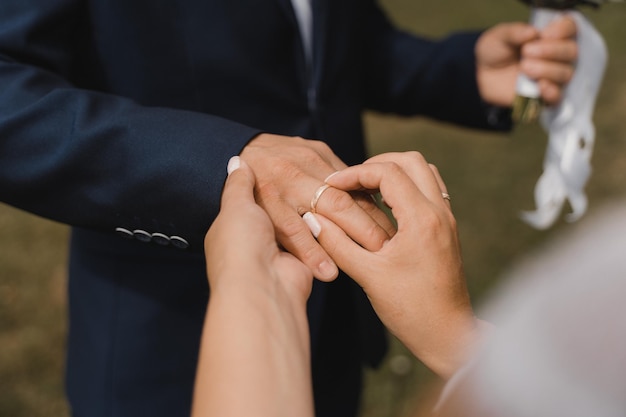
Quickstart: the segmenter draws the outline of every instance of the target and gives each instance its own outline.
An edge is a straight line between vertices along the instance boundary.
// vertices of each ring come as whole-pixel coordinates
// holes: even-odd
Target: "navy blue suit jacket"
[[[419,114],[479,128],[490,128],[475,82],[473,48],[477,34],[460,34],[436,41],[416,38],[393,28],[373,0],[314,0],[314,43],[312,68],[307,69],[297,23],[289,0],[1,0],[0,5],[0,199],[6,203],[73,227],[70,262],[70,327],[67,380],[71,405],[76,416],[175,416],[188,414],[199,336],[208,295],[202,252],[202,239],[217,211],[228,160],[261,131],[325,140],[348,165],[360,162],[365,158],[361,119],[363,109],[408,115]],[[316,380],[341,382],[342,371],[358,374],[361,361],[377,362],[383,351],[380,326],[363,302],[363,296],[346,280],[333,285],[316,285],[309,305]],[[338,404],[343,395],[334,388],[315,394]],[[327,354],[320,341],[332,334],[340,348]],[[333,415],[319,405],[319,414]]]

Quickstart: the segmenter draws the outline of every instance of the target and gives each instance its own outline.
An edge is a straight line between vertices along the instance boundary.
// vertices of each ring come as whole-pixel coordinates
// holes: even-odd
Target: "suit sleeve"
[[[507,130],[511,128],[511,121],[508,110],[487,105],[481,98],[477,86],[474,48],[480,32],[457,33],[438,40],[421,38],[394,28],[382,11],[374,2],[370,2],[364,18],[367,50],[367,71],[364,80],[368,87],[362,90],[370,92],[365,99],[369,108],[383,112],[390,112],[402,115],[421,115],[469,127],[487,129]]]
[[[44,217],[74,226],[112,232],[119,227],[127,229],[144,228],[182,237],[196,250],[201,250],[204,235],[219,208],[219,201],[229,157],[238,154],[248,141],[260,132],[255,129],[225,119],[188,111],[142,106],[129,99],[77,87],[68,81],[72,71],[72,27],[80,17],[80,2],[72,0],[20,1],[4,0],[0,3],[0,201]]]

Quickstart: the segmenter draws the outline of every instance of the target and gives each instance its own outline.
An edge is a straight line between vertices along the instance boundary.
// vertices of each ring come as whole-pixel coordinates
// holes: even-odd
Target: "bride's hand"
[[[284,287],[290,295],[288,302],[304,305],[310,293],[312,284],[312,273],[306,266],[292,255],[279,248],[276,239],[273,226],[268,215],[255,201],[253,189],[255,182],[254,174],[247,164],[238,157],[233,157],[229,166],[231,173],[227,179],[222,196],[220,212],[207,234],[205,240],[205,253],[207,261],[207,274],[212,293],[220,290],[222,286],[230,287],[234,286],[249,287],[256,285],[262,288],[272,285]]]
[[[359,283],[370,299],[375,310],[385,325],[422,361],[435,372],[445,378],[451,375],[464,361],[469,348],[479,337],[477,327],[480,322],[474,317],[463,271],[461,254],[455,219],[451,211],[446,188],[436,168],[426,162],[423,156],[416,152],[378,155],[363,164],[344,169],[325,180],[331,186],[345,191],[364,190],[374,193],[380,191],[385,203],[391,210],[397,222],[397,233],[378,251],[368,251],[351,240],[341,229],[319,214],[305,216],[314,229],[318,221],[317,239],[341,269]]]

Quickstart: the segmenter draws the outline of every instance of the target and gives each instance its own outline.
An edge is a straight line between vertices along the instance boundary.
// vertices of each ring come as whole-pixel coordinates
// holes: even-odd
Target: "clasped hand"
[[[575,21],[570,17],[563,17],[552,22],[540,31],[527,23],[502,23],[484,32],[479,39],[475,47],[478,89],[484,101],[493,105],[511,107],[515,96],[515,83],[520,72],[537,81],[543,101],[549,105],[556,105],[561,100],[564,88],[573,76],[578,53],[576,38],[577,30]]]
[[[310,207],[310,202],[326,177],[336,171],[347,167],[324,142],[270,134],[261,134],[250,142],[243,150],[241,154],[256,176],[255,196],[258,203],[272,219],[279,244],[309,267],[319,280],[332,280],[338,275],[338,269],[333,259],[311,236],[301,217]],[[504,23],[487,30],[479,39],[475,47],[478,89],[484,101],[493,105],[511,106],[515,95],[516,80],[520,71],[538,81],[543,99],[548,105],[557,104],[567,83],[572,77],[577,56],[575,20],[567,17],[555,21],[540,31],[525,23]],[[326,190],[317,204],[317,211],[338,225],[355,241],[368,250],[377,250],[396,233],[393,225],[368,196],[358,192],[333,188]]]
[[[347,193],[358,191],[366,195],[380,191],[386,204],[390,207],[398,225],[397,232],[388,236],[378,248],[369,249],[359,244],[333,220],[320,211],[307,217],[317,224],[312,228],[322,249],[365,290],[383,323],[425,364],[444,377],[451,375],[463,362],[469,347],[478,339],[479,321],[474,318],[464,276],[455,222],[448,201],[441,196],[447,190],[435,167],[427,163],[418,152],[386,154],[369,159],[366,163],[341,170],[326,180],[333,191]],[[248,280],[270,288],[285,287],[281,294],[291,293],[293,298],[285,303],[304,312],[312,276],[306,273],[307,268],[290,254],[281,251],[274,239],[274,228],[269,216],[255,204],[253,196],[254,174],[242,159],[241,167],[231,174],[225,186],[223,208],[208,234],[206,244],[209,279],[212,288],[225,281],[232,286],[236,280]],[[307,236],[316,241],[305,224]],[[240,262],[242,249],[247,262]]]
[[[324,178],[336,171],[347,167],[324,142],[267,134],[262,134],[249,143],[241,153],[241,157],[253,171],[256,178],[255,195],[257,202],[267,213],[274,224],[276,239],[282,247],[295,256],[311,269],[316,277],[321,280],[331,280],[337,277],[338,269],[333,260],[314,239],[301,216],[311,209],[310,204],[320,186],[324,184]],[[327,189],[316,205],[316,210],[341,227],[353,239],[367,249],[376,250],[396,232],[393,224],[368,195],[358,192],[350,193],[337,189]]]

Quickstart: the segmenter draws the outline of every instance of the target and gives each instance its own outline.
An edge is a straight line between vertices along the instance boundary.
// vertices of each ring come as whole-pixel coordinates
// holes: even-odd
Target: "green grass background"
[[[524,254],[550,236],[569,226],[562,221],[549,231],[536,231],[522,223],[517,217],[520,210],[534,208],[532,197],[534,184],[539,176],[547,138],[539,126],[519,126],[511,134],[497,134],[471,131],[414,118],[400,118],[368,113],[365,118],[370,152],[418,150],[439,167],[453,198],[453,209],[457,217],[471,294],[477,303],[503,272]],[[61,417],[69,415],[63,393],[63,371],[66,324],[66,266],[68,229],[64,226],[0,205],[0,416],[15,417],[50,416]],[[610,62],[598,101],[595,118],[597,133],[593,161],[594,173],[587,188],[591,211],[604,201],[626,194],[626,76],[626,5],[609,5],[601,12],[586,12],[605,37],[610,51]],[[450,31],[488,27],[502,21],[527,19],[528,9],[514,0],[438,0],[430,2],[411,0],[383,0],[382,4],[402,28],[429,36],[441,36]],[[380,369],[368,372],[362,417],[384,417],[406,416],[416,402],[427,397],[427,388],[434,381],[431,374],[408,356],[402,346],[393,341],[389,358]]]

